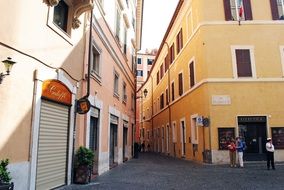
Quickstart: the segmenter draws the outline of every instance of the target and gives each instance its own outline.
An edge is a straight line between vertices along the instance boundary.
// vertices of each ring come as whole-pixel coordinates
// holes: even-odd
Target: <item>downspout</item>
[[[169,67],[168,70],[168,99],[170,99],[170,100],[166,100],[168,101],[169,117],[168,115],[169,119],[169,126],[171,130],[172,128],[171,113],[171,102],[170,102],[171,98],[170,98],[171,96],[171,91],[170,76],[170,64],[171,66],[170,60],[168,60]],[[170,59],[168,58],[170,51],[170,49],[169,44],[165,41],[164,43],[166,44],[167,48],[167,57],[166,59]],[[176,149],[175,151],[176,147],[175,147],[176,145],[174,141],[173,144],[174,157],[176,157]]]
[[[93,18],[93,8],[91,11],[90,25],[89,38],[89,45],[88,60],[88,68],[87,72],[88,70],[87,77],[87,92],[85,96],[82,97],[84,98],[88,98],[90,94],[90,81],[91,65],[90,67],[91,63],[91,59],[92,45],[92,36],[93,20],[92,22]]]
[[[89,43],[89,47],[88,62],[88,66],[87,83],[87,94],[81,98],[88,98],[90,93],[90,66],[91,60],[92,36],[92,25],[93,9],[91,11],[90,26]],[[75,101],[74,118],[73,135],[73,143],[72,160],[72,165],[73,167],[71,167],[71,183],[73,183],[73,182],[74,176],[73,178],[74,171],[74,166],[75,154],[74,154],[76,150],[75,144],[76,136],[76,128],[77,104],[77,98]],[[84,73],[83,74],[84,76]]]

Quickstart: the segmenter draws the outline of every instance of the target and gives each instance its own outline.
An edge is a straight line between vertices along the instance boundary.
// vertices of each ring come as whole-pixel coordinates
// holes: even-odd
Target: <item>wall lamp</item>
[[[148,90],[146,89],[144,89],[143,93],[144,95],[144,97],[145,99],[148,93]],[[141,96],[137,96],[136,99],[141,98],[143,97]]]
[[[6,71],[6,73],[0,73],[0,84],[1,84],[5,76],[9,75],[12,68],[12,67],[16,62],[11,59],[13,58],[7,57],[7,59],[2,61],[3,65],[4,64]]]

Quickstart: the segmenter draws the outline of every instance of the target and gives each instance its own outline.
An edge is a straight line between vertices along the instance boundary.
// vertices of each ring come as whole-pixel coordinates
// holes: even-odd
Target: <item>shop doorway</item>
[[[117,146],[117,125],[113,124],[110,124],[110,147],[109,158],[109,162],[110,168],[114,167],[115,163],[115,157]]]
[[[239,136],[243,137],[243,141],[244,140],[246,144],[246,148],[244,152],[244,161],[261,161],[266,159],[265,153],[266,151],[265,147],[267,135],[267,120],[265,116],[239,116],[238,119]]]

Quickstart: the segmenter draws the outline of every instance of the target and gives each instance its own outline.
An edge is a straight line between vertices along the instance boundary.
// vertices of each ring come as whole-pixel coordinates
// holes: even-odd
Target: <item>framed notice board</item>
[[[219,146],[219,150],[225,150],[229,149],[227,147],[229,143],[232,138],[235,138],[235,129],[233,128],[218,128],[218,138]]]
[[[271,130],[273,145],[274,145],[276,149],[284,149],[284,127],[276,127],[278,128],[274,127],[276,128],[271,128]]]

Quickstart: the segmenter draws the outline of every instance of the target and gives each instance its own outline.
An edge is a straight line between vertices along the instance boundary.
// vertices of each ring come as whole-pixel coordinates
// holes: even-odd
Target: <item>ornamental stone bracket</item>
[[[79,27],[81,23],[79,19],[78,19],[82,13],[92,10],[94,6],[93,4],[93,0],[73,0],[73,5],[74,11],[73,15],[72,28],[75,29]]]
[[[79,19],[78,18],[85,12],[92,10],[94,6],[93,1],[94,0],[67,0],[68,3],[69,1],[71,5],[73,10],[72,28],[75,29],[77,29],[80,25],[81,23]],[[44,0],[45,3],[50,6],[57,6],[60,1],[61,0]]]

